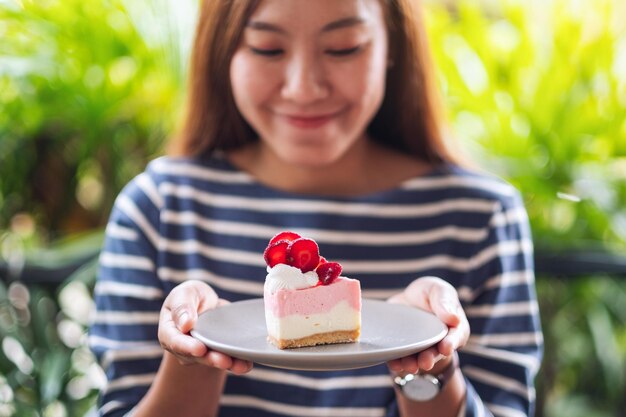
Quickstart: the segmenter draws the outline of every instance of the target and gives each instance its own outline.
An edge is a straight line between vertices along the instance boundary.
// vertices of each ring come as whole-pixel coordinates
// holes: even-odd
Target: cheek
[[[237,105],[241,110],[250,99],[249,95],[250,89],[250,85],[252,82],[246,63],[246,58],[236,53],[231,60],[230,71],[231,88]]]
[[[269,66],[257,65],[253,62],[254,60],[244,54],[236,53],[231,60],[230,73],[231,86],[236,104],[244,114],[248,108],[265,100],[270,96],[272,90],[271,75],[267,68]]]
[[[381,65],[379,58],[370,58],[359,63],[356,70],[344,71],[341,77],[336,84],[341,90],[344,97],[349,97],[351,102],[362,111],[369,113],[375,112],[380,105],[385,92],[386,72],[386,65]]]

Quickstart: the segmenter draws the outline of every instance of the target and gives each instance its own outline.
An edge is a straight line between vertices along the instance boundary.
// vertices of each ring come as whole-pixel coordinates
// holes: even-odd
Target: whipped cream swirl
[[[277,264],[272,268],[268,267],[266,272],[268,272],[264,286],[265,291],[269,291],[270,293],[274,293],[282,289],[294,290],[308,288],[316,285],[318,281],[318,276],[315,271],[311,271],[304,273],[298,268],[285,264]]]

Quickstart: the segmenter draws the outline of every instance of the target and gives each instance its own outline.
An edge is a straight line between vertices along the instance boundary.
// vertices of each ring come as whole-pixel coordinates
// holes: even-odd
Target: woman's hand
[[[470,333],[469,324],[460,303],[457,291],[454,287],[442,279],[435,277],[424,277],[414,280],[403,292],[388,298],[389,302],[410,305],[431,312],[449,327],[448,334],[437,344],[417,354],[389,361],[388,366],[392,372],[417,373],[419,369],[430,372],[440,360],[444,366],[450,362],[453,353],[467,343]]]
[[[161,309],[158,330],[158,336],[161,346],[175,356],[180,364],[184,365],[201,364],[229,371],[235,374],[243,374],[249,372],[252,368],[252,362],[237,359],[216,351],[211,350],[198,340],[189,335],[197,320],[199,314],[227,303],[227,301],[219,298],[211,287],[200,281],[187,281],[174,288],[166,298]]]

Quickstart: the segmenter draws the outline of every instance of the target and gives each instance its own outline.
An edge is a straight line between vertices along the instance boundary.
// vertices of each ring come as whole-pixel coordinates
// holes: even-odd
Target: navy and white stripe
[[[110,379],[101,397],[101,414],[118,417],[129,411],[145,394],[159,366],[162,353],[157,340],[158,313],[163,300],[173,287],[190,278],[208,282],[222,298],[234,301],[262,296],[265,268],[262,253],[269,238],[282,230],[293,230],[316,239],[325,257],[342,263],[346,275],[360,280],[365,297],[385,298],[401,290],[418,276],[441,276],[457,288],[473,331],[468,346],[460,352],[461,366],[469,386],[465,416],[529,416],[536,398],[532,382],[540,364],[542,339],[534,287],[532,244],[527,217],[518,192],[502,180],[452,165],[441,166],[424,176],[406,181],[394,189],[352,198],[339,198],[291,194],[266,187],[218,156],[208,160],[164,158],[157,159],[119,195],[108,224],[95,293],[98,313],[90,332],[90,343]],[[320,416],[397,416],[394,391],[385,365],[352,371],[306,372],[271,369],[259,365],[245,376],[229,376],[221,402],[220,416],[275,416],[279,415]]]

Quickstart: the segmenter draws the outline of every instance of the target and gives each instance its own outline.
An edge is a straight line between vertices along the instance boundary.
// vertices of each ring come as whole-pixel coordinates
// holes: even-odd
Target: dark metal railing
[[[8,264],[0,260],[0,281],[7,283],[15,281],[19,281],[28,286],[33,285],[38,285],[54,290],[63,284],[70,276],[83,267],[95,261],[98,257],[98,253],[91,254],[82,256],[71,260],[61,265],[51,266],[45,266],[34,263],[27,262],[22,265],[16,266]]]
[[[626,278],[626,254],[619,254],[599,249],[568,249],[570,250],[546,251],[536,253],[535,258],[535,269],[538,276],[544,275],[564,277],[577,277],[602,274]]]

